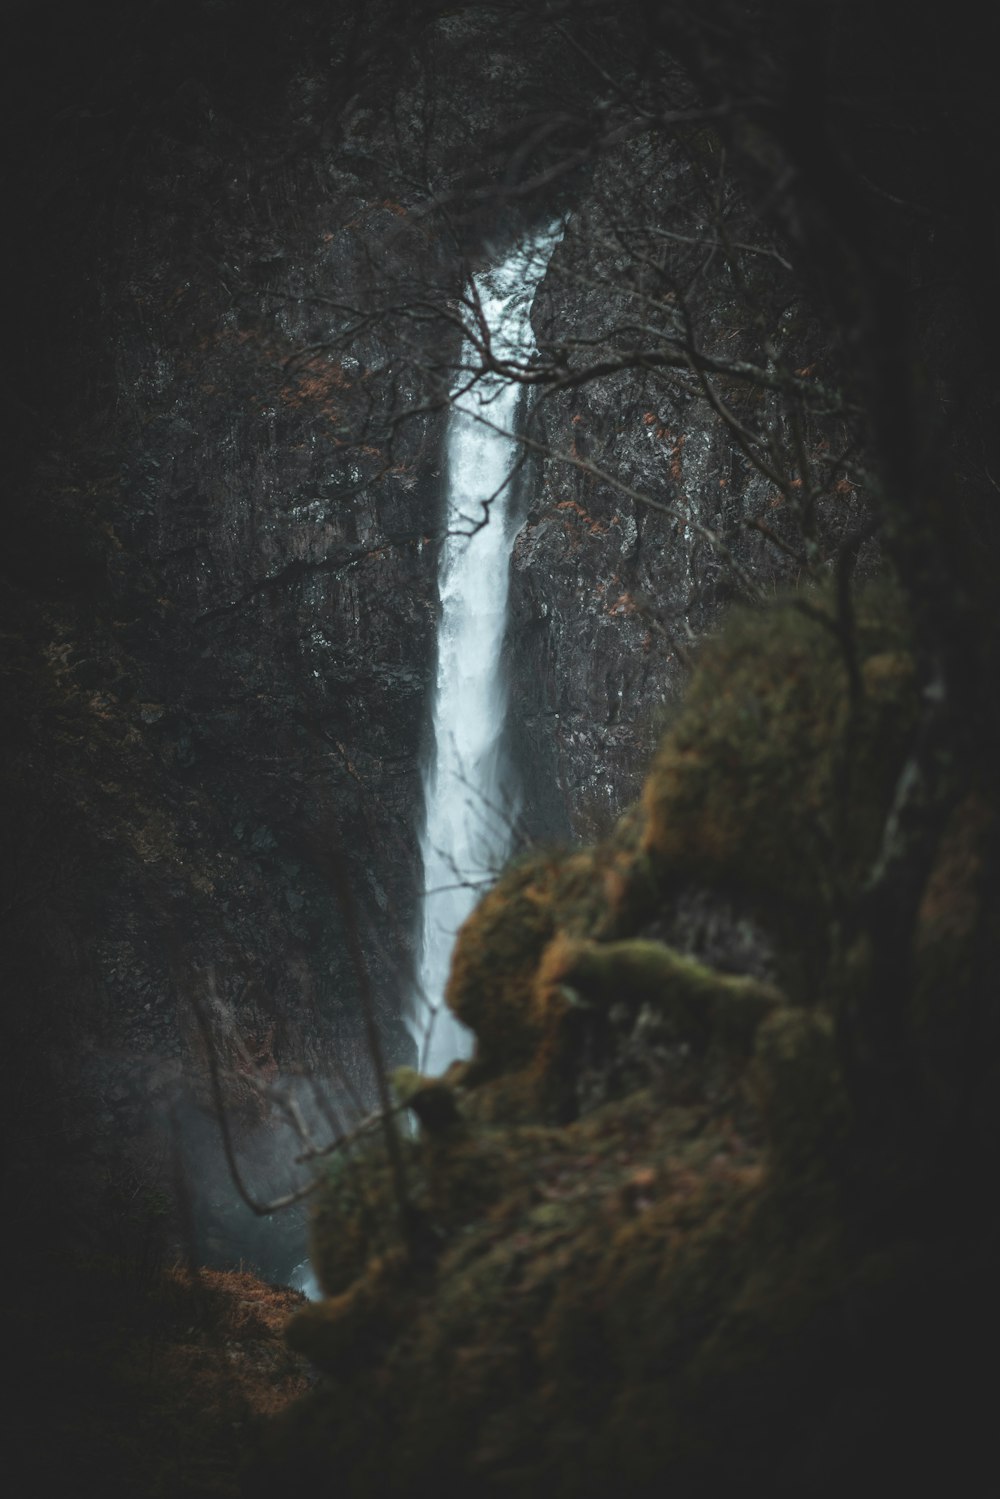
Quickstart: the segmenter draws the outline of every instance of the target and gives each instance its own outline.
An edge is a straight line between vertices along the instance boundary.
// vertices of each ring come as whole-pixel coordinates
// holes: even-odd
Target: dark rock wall
[[[707,344],[752,349],[741,295],[775,322],[794,313],[802,347],[816,343],[793,284],[769,250],[747,294],[681,239],[703,230],[705,184],[718,165],[702,136],[674,149],[642,137],[567,174],[550,170],[570,140],[602,123],[585,17],[575,40],[540,14],[307,5],[284,12],[209,2],[140,15],[109,2],[54,33],[43,10],[21,17],[12,101],[20,120],[14,323],[23,356],[7,407],[20,460],[7,523],[4,698],[9,722],[7,973],[23,1181],[37,1183],[53,1137],[92,1208],[94,1160],[113,1175],[125,1141],[157,1185],[170,1175],[167,1120],[180,1109],[182,1138],[199,1142],[187,1170],[215,1182],[195,1113],[207,1101],[206,1036],[224,1064],[235,1129],[258,1159],[272,1155],[249,1076],[269,1083],[299,1069],[372,1088],[351,933],[358,931],[389,1061],[410,1055],[403,1018],[418,888],[419,766],[433,653],[442,415],[395,420],[403,409],[436,404],[457,337],[453,325],[398,314],[416,295],[454,296],[472,259],[491,254],[515,228],[562,209],[570,218],[535,310],[540,349],[571,337],[615,349],[632,304],[631,269],[608,237],[616,217],[676,230],[675,274],[698,273],[693,306]],[[535,400],[512,585],[510,745],[525,792],[524,827],[533,839],[601,832],[633,797],[695,644],[738,588],[739,566],[767,584],[796,570],[742,523],[775,498],[702,403],[630,370]],[[513,159],[539,190],[509,191]],[[746,205],[747,233],[763,233]]]
[[[404,207],[334,144],[352,131],[336,117],[352,100],[295,35],[291,16],[268,52],[222,7],[190,7],[189,34],[101,11],[104,27],[54,39],[26,25],[20,58],[34,153],[23,165],[30,220],[17,222],[31,302],[22,312],[22,481],[10,497],[4,703],[11,728],[7,766],[7,986],[22,1184],[49,1200],[51,1147],[79,1190],[62,1208],[95,1233],[106,1218],[103,1193],[124,1151],[141,1160],[140,1187],[159,1191],[172,1177],[169,1119],[178,1117],[188,1173],[207,1186],[213,1223],[229,1195],[212,1131],[195,1122],[206,1097],[205,1029],[222,1061],[235,1132],[269,1165],[251,1073],[266,1084],[294,1071],[344,1074],[364,1098],[372,1091],[349,928],[358,928],[389,1059],[410,1054],[401,1015],[419,875],[413,825],[419,797],[417,757],[433,638],[438,426],[424,420],[387,451],[368,443],[348,452],[343,440],[384,352],[369,338],[349,366],[310,348],[338,331],[334,303],[358,292],[366,256],[396,233]],[[240,1252],[216,1221],[217,1252]]]
[[[865,511],[855,483],[836,478],[820,501],[808,543],[794,488],[786,495],[746,453],[686,370],[664,370],[642,355],[666,352],[664,303],[684,301],[696,346],[722,363],[818,371],[835,369],[835,354],[753,195],[727,182],[722,214],[716,204],[722,161],[717,137],[696,129],[666,141],[653,135],[606,153],[577,202],[536,303],[535,322],[540,350],[564,350],[571,376],[600,372],[540,393],[526,430],[537,443],[527,516],[514,553],[511,644],[515,751],[527,768],[529,820],[552,837],[601,835],[638,792],[650,755],[685,681],[698,646],[732,600],[790,586],[804,577],[810,563],[822,573]],[[740,397],[739,418],[789,448],[789,415],[776,393],[758,389]],[[717,225],[723,214],[730,239],[753,244],[741,264],[721,253]],[[840,419],[834,414],[816,427],[811,440],[823,454],[836,442]],[[732,402],[724,377],[716,386]]]
[[[268,1084],[298,1070],[346,1080],[370,1099],[371,1071],[350,940],[357,929],[389,1062],[409,1059],[403,1015],[419,884],[419,762],[433,653],[441,417],[393,424],[393,414],[434,394],[434,364],[454,352],[454,331],[403,355],[390,318],[358,323],[380,286],[460,288],[464,255],[508,231],[494,204],[427,223],[419,212],[432,193],[448,195],[495,135],[547,97],[547,82],[574,75],[550,36],[533,48],[503,16],[388,14],[390,7],[302,6],[278,18],[268,8],[207,3],[137,12],[108,2],[56,28],[44,7],[20,14],[12,39],[11,119],[17,121],[12,325],[19,355],[6,408],[17,480],[9,495],[5,563],[5,968],[19,1187],[42,1202],[54,1234],[99,1235],[122,1172],[146,1194],[170,1185],[175,1144],[210,1201],[208,1253],[237,1251],[214,1128],[196,1121],[207,1100],[206,1037],[221,1061],[237,1144],[266,1164],[273,1153],[250,1076]]]

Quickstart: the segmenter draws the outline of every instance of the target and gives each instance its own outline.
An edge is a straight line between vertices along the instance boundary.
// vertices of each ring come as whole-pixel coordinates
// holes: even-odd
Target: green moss
[[[327,1374],[347,1376],[380,1357],[391,1343],[407,1313],[410,1267],[404,1250],[398,1246],[386,1256],[369,1259],[361,1277],[341,1294],[303,1308],[288,1325],[288,1342],[294,1351],[304,1354]]]
[[[628,811],[610,838],[600,847],[568,853],[541,852],[512,864],[471,914],[458,935],[446,996],[449,1006],[477,1036],[474,1076],[479,1080],[515,1070],[529,1063],[563,1007],[559,1001],[555,1018],[550,1005],[554,996],[536,983],[536,972],[544,951],[556,935],[609,937],[633,930],[655,906],[656,894],[650,863],[642,847],[644,819],[640,808]]]
[[[717,1092],[741,1071],[753,1048],[753,1037],[761,1019],[784,1000],[776,988],[744,977],[724,975],[657,942],[635,938],[613,942],[573,940],[560,933],[546,949],[538,969],[536,987],[549,1017],[549,1032],[535,1059],[540,1093],[555,1103],[572,1094],[584,1066],[593,1073],[588,1091],[606,1096],[632,1088],[667,1070],[683,1076],[686,1096]]]
[[[892,598],[875,597],[859,608],[857,636],[861,693],[852,699],[844,656],[831,626],[821,622],[830,605],[819,596],[756,613],[738,612],[718,639],[706,648],[677,723],[655,759],[643,793],[646,816],[645,846],[662,881],[696,880],[740,892],[782,938],[787,965],[800,988],[813,983],[829,952],[829,924],[865,874],[878,846],[887,799],[904,755],[917,707],[913,670]]]
[[[440,1132],[450,1128],[459,1122],[461,1116],[454,1088],[442,1080],[423,1077],[412,1068],[404,1067],[396,1070],[392,1075],[393,1089],[400,1102],[406,1105],[424,1128],[432,1132]]]
[[[571,994],[576,1003],[606,1011],[618,1003],[635,1012],[647,1004],[663,1015],[675,1040],[705,1050],[714,1032],[723,1033],[726,1043],[746,1053],[761,1017],[782,1000],[775,988],[747,978],[721,974],[690,957],[680,955],[659,942],[633,939],[609,943],[579,942],[553,943],[539,970],[539,986],[554,985]]]
[[[422,1488],[500,1496],[704,1495],[772,1485],[777,1493],[846,1492],[865,1430],[906,1430],[914,1402],[930,1413],[941,1369],[952,1367],[945,1288],[962,1260],[934,1220],[944,1172],[911,1147],[906,1179],[910,1217],[901,1233],[870,1190],[872,1149],[891,1162],[907,1150],[913,1098],[937,1100],[927,1118],[960,1117],[960,1087],[977,1037],[992,1037],[983,1005],[969,1005],[996,949],[992,803],[972,795],[952,815],[920,900],[899,1023],[899,1064],[878,1086],[907,1100],[881,1117],[904,1122],[888,1145],[865,1136],[849,1023],[862,1007],[880,1005],[877,926],[858,917],[916,712],[913,667],[892,599],[871,599],[858,607],[856,691],[820,596],[735,620],[704,655],[683,709],[651,768],[643,799],[601,846],[574,854],[537,854],[511,867],[462,928],[447,998],[478,1039],[476,1058],[442,1083],[397,1073],[397,1095],[428,1115],[418,1137],[403,1144],[411,1220],[423,1225],[417,1252],[404,1235],[382,1141],[330,1179],[315,1217],[314,1258],[331,1301],[300,1316],[292,1336],[338,1383],[299,1408],[282,1449],[281,1482],[323,1482],[333,1470],[356,1499],[407,1494]],[[721,974],[653,939],[685,881],[743,896],[776,933],[790,985],[782,991],[746,976]],[[942,1329],[933,1348],[908,1335],[909,1327]],[[962,1199],[950,1186],[948,1224]],[[995,1080],[995,1061],[975,1075]]]
[[[591,864],[587,856],[541,855],[511,867],[468,918],[458,936],[445,998],[456,1015],[477,1034],[477,1068],[484,1075],[526,1062],[544,1027],[544,1016],[537,1011],[532,977],[542,952],[557,928],[557,903],[576,886],[584,902],[590,895]]]

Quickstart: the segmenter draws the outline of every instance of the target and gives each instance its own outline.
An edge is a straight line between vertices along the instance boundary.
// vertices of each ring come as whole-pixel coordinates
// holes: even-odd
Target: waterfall
[[[506,622],[510,555],[516,528],[509,495],[518,443],[511,437],[522,387],[492,372],[471,380],[480,355],[467,342],[453,391],[446,445],[446,533],[441,546],[438,579],[440,602],[437,669],[433,705],[433,749],[424,776],[425,818],[421,839],[424,884],[417,994],[410,1022],[424,1072],[438,1076],[453,1060],[470,1055],[472,1037],[442,1002],[455,933],[509,852],[515,807],[504,773],[501,740],[507,705],[501,658]],[[531,302],[562,226],[553,226],[525,242],[499,265],[474,277],[473,287],[495,356],[507,360],[527,361],[534,349],[530,324]]]

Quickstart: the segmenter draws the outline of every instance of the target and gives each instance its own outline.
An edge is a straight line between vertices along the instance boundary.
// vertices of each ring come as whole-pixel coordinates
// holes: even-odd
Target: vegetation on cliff
[[[5,845],[6,1130],[19,1432],[36,1492],[227,1493],[256,1449],[244,1422],[302,1387],[275,1327],[293,1299],[244,1283],[156,1274],[137,1290],[113,1267],[123,1165],[142,1168],[139,1243],[177,1176],[176,1101],[186,1160],[199,1160],[206,1055],[228,1075],[218,1115],[237,1127],[283,1069],[335,1064],[361,1084],[374,1072],[351,997],[368,991],[349,955],[357,923],[330,900],[347,871],[389,1056],[410,1055],[396,1000],[417,883],[412,818],[430,647],[439,423],[451,386],[464,261],[564,206],[571,222],[536,317],[540,362],[514,373],[538,393],[528,453],[540,479],[516,555],[511,653],[527,807],[556,838],[572,816],[594,847],[525,855],[477,909],[457,954],[449,999],[478,1035],[475,1060],[440,1083],[397,1072],[397,1094],[421,1125],[389,1163],[377,1144],[330,1171],[314,1232],[327,1303],[303,1312],[292,1335],[326,1380],[276,1435],[265,1489],[534,1492],[822,1493],[924,1486],[975,1492],[973,1452],[992,1418],[980,1378],[994,1342],[998,670],[998,230],[977,144],[993,137],[992,48],[936,7],[878,5],[599,0],[568,6],[257,0],[99,1],[66,18],[41,0],[12,7],[9,395],[12,475],[4,533]],[[229,1192],[194,1169],[210,1226],[183,1233],[220,1262],[249,1245]],[[701,665],[631,812],[607,830],[639,785],[659,702],[674,702],[698,648]],[[883,558],[901,596],[855,597]],[[758,605],[701,648],[733,593]],[[830,585],[777,606],[771,595],[797,578]]]
[[[274,1438],[280,1477],[333,1475],[350,1496],[420,1491],[537,1494],[713,1494],[750,1481],[776,1493],[840,1494],[859,1479],[961,1473],[979,1436],[968,1321],[989,1306],[997,1223],[984,1181],[996,1078],[996,1021],[985,1019],[997,931],[994,803],[970,780],[957,784],[909,940],[906,981],[888,994],[868,905],[896,786],[911,754],[919,707],[903,606],[888,590],[860,601],[848,661],[821,593],[735,616],[704,654],[684,704],[652,764],[642,800],[601,847],[516,861],[468,920],[459,938],[448,999],[480,1040],[475,1057],[432,1084],[406,1072],[396,1082],[421,1126],[405,1143],[405,1202],[379,1143],[331,1171],[313,1221],[313,1260],[328,1298],[299,1312],[288,1336],[327,1376]],[[775,982],[713,970],[659,940],[676,891],[687,881],[720,890],[774,940]],[[867,1039],[886,1004],[893,1010],[893,1067]]]

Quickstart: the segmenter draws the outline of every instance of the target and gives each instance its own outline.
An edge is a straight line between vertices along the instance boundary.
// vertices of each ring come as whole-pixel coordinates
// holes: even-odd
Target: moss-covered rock
[[[515,863],[468,917],[459,934],[445,998],[455,1013],[477,1036],[476,1062],[481,1075],[514,1068],[528,1060],[546,1025],[546,1014],[534,987],[534,973],[541,955],[559,926],[567,924],[586,931],[595,901],[593,860],[587,852],[573,855],[539,855]]]
[[[657,890],[643,845],[644,817],[641,808],[630,809],[605,843],[594,848],[569,852],[541,852],[516,860],[468,917],[457,939],[446,996],[449,1006],[476,1035],[475,1077],[483,1079],[529,1064],[542,1039],[547,1037],[565,1006],[549,987],[535,981],[539,962],[555,936],[610,938],[635,932],[657,904]]]
[[[775,988],[752,979],[718,973],[656,941],[637,938],[604,943],[570,938],[560,933],[544,952],[535,980],[551,1020],[548,1043],[541,1053],[551,1097],[572,1089],[579,1107],[644,1084],[654,1077],[676,1097],[694,1098],[720,1092],[727,1080],[736,1076],[751,1053],[757,1025],[783,998]]]
[[[951,1390],[963,1377],[952,1287],[966,1283],[970,1308],[990,1297],[998,1217],[975,1187],[984,1138],[995,1125],[997,1022],[988,998],[996,955],[996,817],[989,795],[971,791],[955,807],[933,856],[891,998],[899,1048],[877,1074],[851,1038],[854,1017],[882,1006],[880,932],[864,903],[917,714],[914,669],[891,597],[861,603],[849,660],[819,595],[755,615],[740,615],[705,653],[685,704],[651,768],[642,803],[599,848],[517,862],[466,921],[457,946],[447,998],[478,1038],[475,1058],[440,1081],[400,1074],[396,1091],[422,1121],[418,1135],[401,1140],[404,1197],[381,1138],[331,1176],[314,1218],[313,1258],[330,1301],[299,1316],[290,1336],[334,1381],[300,1404],[277,1437],[281,1481],[313,1484],[335,1471],[342,1493],[361,1499],[425,1490],[493,1496],[720,1495],[742,1489],[839,1497],[865,1472],[911,1482],[954,1457],[947,1433],[927,1452],[906,1433],[969,1429]],[[741,896],[774,931],[787,988],[712,969],[659,941],[674,892],[687,881]],[[887,1106],[871,1115],[873,1090]]]
[[[830,923],[839,916],[876,854],[887,803],[915,721],[917,701],[913,669],[894,598],[875,594],[859,607],[853,650],[860,659],[854,692],[829,601],[818,595],[755,612],[739,612],[705,651],[678,720],[655,759],[644,789],[645,846],[662,881],[697,880],[742,893],[780,935],[789,979],[805,990],[815,983],[829,952]]]

